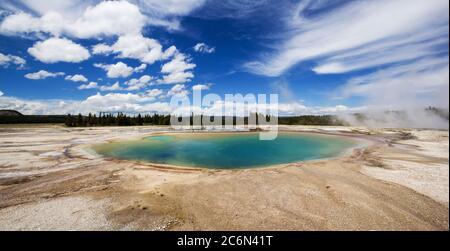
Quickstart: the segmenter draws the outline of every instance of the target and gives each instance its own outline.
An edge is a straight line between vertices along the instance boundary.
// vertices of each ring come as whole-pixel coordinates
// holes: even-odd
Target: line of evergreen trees
[[[9,116],[0,116],[0,124],[20,124],[49,123],[58,124],[63,123],[69,127],[80,127],[103,126],[128,126],[151,125],[170,125],[170,115],[153,114],[139,115],[130,116],[122,113],[114,114],[108,113],[92,114],[92,113],[86,116],[81,114],[75,115],[31,115]],[[308,115],[304,116],[282,117],[278,117],[279,124],[292,125],[337,125],[342,124],[335,116],[325,115],[321,116]],[[222,125],[228,119],[231,117],[222,117]],[[237,117],[233,117],[233,124],[236,125],[237,121]],[[248,124],[248,117],[244,117],[244,124]],[[190,116],[190,124],[193,124],[194,117]],[[195,117],[199,117],[202,121],[202,115],[195,115]],[[270,119],[268,116],[266,119]]]
[[[161,115],[156,113],[152,115],[147,114],[143,116],[140,114],[131,116],[121,113],[115,115],[110,113],[102,113],[98,116],[90,113],[87,117],[80,114],[76,115],[67,114],[65,121],[65,125],[69,127],[80,127],[103,126],[129,126],[152,125],[170,125],[170,115]],[[329,115],[322,115],[318,116],[312,115],[304,115],[306,116],[278,117],[278,123],[286,125],[342,125],[345,124],[335,116]],[[228,117],[222,116],[222,126],[227,121],[232,119],[234,125],[239,124],[237,117]],[[194,120],[200,119],[198,120],[203,121],[203,115],[196,115],[192,114],[189,119],[190,125],[194,125]],[[244,125],[249,124],[249,118],[244,116],[243,121]],[[265,116],[266,121],[270,121],[270,116]],[[259,124],[257,118],[256,120],[257,124]]]
[[[116,116],[110,113],[101,113],[98,115],[89,113],[88,117],[80,114],[74,115],[68,114],[65,119],[65,125],[69,127],[80,127],[103,126],[128,126],[151,125],[170,125],[170,115],[161,115],[156,113],[152,115],[148,115],[143,116],[140,114],[132,116],[129,116],[119,112]]]
[[[109,113],[91,114],[84,116],[80,114],[76,115],[23,115],[16,111],[10,110],[0,110],[0,124],[22,124],[47,123],[58,124],[65,123],[66,126],[73,127],[104,126],[126,126],[149,125],[170,125],[170,115],[161,115],[156,113],[152,115],[147,114],[143,116],[140,114],[132,116],[126,115],[122,113],[113,114]],[[282,125],[347,125],[335,115],[303,115],[301,116],[278,117],[278,123]],[[433,107],[429,107],[424,110],[428,113],[433,114],[447,120],[449,119],[449,111]],[[366,121],[368,115],[361,113],[354,113],[353,116],[360,121]],[[394,113],[400,118],[404,112],[400,111],[386,111],[386,113]],[[244,120],[244,124],[248,124],[248,116]],[[233,124],[236,124],[236,117],[233,117]],[[190,119],[191,125],[194,118],[192,115]],[[223,124],[227,117],[222,117]],[[195,115],[201,117],[201,115]]]
[[[0,116],[0,124],[59,124],[64,123],[66,119],[66,115],[18,115],[10,116],[12,115],[9,115],[5,116]]]

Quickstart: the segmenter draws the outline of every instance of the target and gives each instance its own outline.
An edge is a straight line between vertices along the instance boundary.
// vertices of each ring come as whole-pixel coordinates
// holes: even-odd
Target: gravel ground
[[[111,200],[107,199],[97,200],[89,197],[73,196],[68,197],[63,197],[45,201],[14,206],[0,210],[0,231],[11,230],[100,230],[104,230],[113,229],[110,223],[106,218],[104,214],[107,210]]]
[[[281,130],[294,130],[345,135],[373,142],[346,155],[331,159],[288,164],[269,168],[238,170],[195,170],[188,168],[171,168],[130,161],[123,161],[105,158],[86,150],[90,145],[104,142],[145,136],[155,132],[166,132],[168,127],[130,127],[72,128],[39,126],[18,128],[0,128],[0,230],[448,230],[448,188],[449,184],[448,149],[448,131],[395,130],[342,127],[282,126]],[[415,138],[403,137],[410,132]]]

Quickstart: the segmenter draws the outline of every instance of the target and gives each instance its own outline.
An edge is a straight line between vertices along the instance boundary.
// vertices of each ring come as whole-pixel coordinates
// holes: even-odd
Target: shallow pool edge
[[[183,171],[206,171],[211,172],[234,171],[241,171],[269,169],[277,169],[300,164],[333,160],[352,156],[355,150],[361,150],[381,142],[376,138],[371,135],[343,132],[304,131],[298,130],[280,130],[281,133],[292,133],[309,134],[327,136],[341,137],[354,142],[356,144],[336,156],[325,158],[307,160],[264,166],[256,166],[249,168],[228,168],[226,169],[220,168],[180,165],[167,164],[145,161],[121,159],[103,155],[94,150],[93,147],[104,144],[122,141],[141,140],[149,137],[161,135],[182,134],[188,135],[199,134],[254,134],[258,132],[240,131],[207,131],[203,132],[181,131],[163,131],[153,132],[130,138],[113,138],[101,143],[85,145],[84,147],[86,152],[92,156],[99,157],[109,161],[112,161],[124,163],[134,163],[143,167],[147,167],[160,170]]]

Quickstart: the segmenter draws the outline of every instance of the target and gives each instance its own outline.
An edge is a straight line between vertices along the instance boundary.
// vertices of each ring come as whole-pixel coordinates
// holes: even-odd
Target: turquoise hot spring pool
[[[261,167],[302,161],[335,157],[356,145],[355,141],[343,137],[319,134],[280,132],[275,140],[267,141],[259,140],[259,133],[199,133],[167,134],[151,136],[140,139],[108,143],[94,146],[96,152],[104,156],[128,160],[135,160],[169,165],[222,169],[236,169]]]

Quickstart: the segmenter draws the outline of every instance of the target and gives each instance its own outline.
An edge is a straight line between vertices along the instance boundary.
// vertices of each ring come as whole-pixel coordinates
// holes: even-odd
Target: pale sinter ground
[[[448,230],[449,171],[448,156],[449,150],[448,131],[416,130],[369,130],[365,128],[282,126],[280,130],[293,130],[345,134],[362,138],[369,144],[363,149],[355,149],[352,154],[334,159],[289,164],[271,168],[228,171],[166,168],[133,162],[105,159],[85,150],[88,145],[110,140],[144,136],[157,131],[167,131],[164,127],[79,128],[45,127],[0,128],[0,230],[351,230]]]

